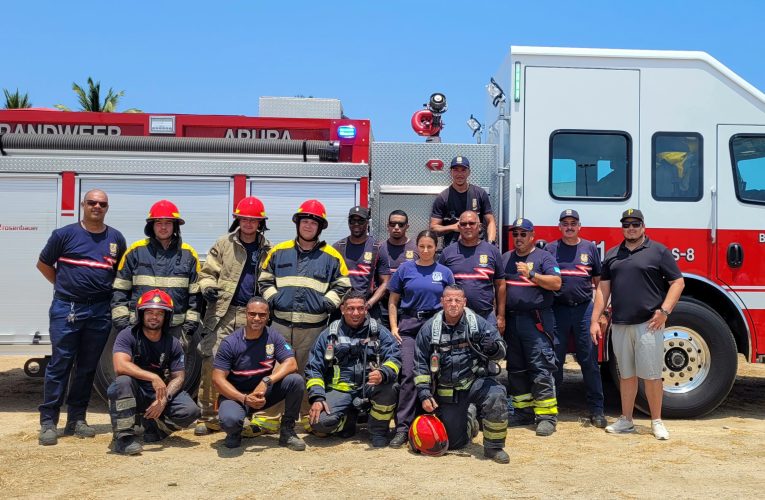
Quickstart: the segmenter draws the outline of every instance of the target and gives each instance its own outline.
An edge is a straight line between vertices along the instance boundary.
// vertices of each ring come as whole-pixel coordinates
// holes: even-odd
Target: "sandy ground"
[[[221,433],[198,438],[189,430],[178,433],[159,445],[147,445],[140,456],[122,457],[109,451],[110,427],[105,405],[94,398],[88,419],[99,431],[95,439],[60,438],[57,446],[43,448],[37,444],[38,418],[36,407],[42,396],[42,380],[26,378],[22,370],[24,356],[0,356],[0,497],[5,498],[282,498],[348,498],[352,497],[399,498],[418,496],[465,498],[704,498],[762,498],[765,476],[765,365],[751,365],[741,362],[737,380],[729,399],[712,414],[702,419],[668,421],[671,439],[661,443],[650,435],[650,421],[644,417],[637,419],[638,434],[614,437],[588,425],[581,383],[575,364],[569,362],[561,400],[561,420],[556,434],[548,438],[537,438],[531,429],[510,429],[507,442],[512,464],[503,466],[483,459],[480,438],[466,448],[439,458],[422,457],[402,449],[373,450],[367,446],[365,430],[347,442],[306,436],[309,449],[299,454],[279,447],[275,436],[248,439],[240,451],[223,448]],[[617,396],[612,387],[606,393],[608,417],[618,416]]]

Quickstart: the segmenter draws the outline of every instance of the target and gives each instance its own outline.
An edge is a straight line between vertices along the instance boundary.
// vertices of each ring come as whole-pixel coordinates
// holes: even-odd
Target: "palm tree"
[[[7,89],[3,89],[5,97],[5,104],[4,109],[15,109],[28,108],[32,107],[32,103],[30,101],[27,93],[21,94],[18,89],[12,95]]]
[[[90,76],[87,81],[88,87],[87,93],[78,83],[73,83],[72,88],[78,98],[80,107],[80,111],[99,112],[116,112],[116,108],[119,101],[125,94],[124,90],[115,93],[112,88],[109,89],[102,103],[101,100],[100,81],[94,84],[93,80]],[[55,107],[63,111],[72,111],[66,106],[58,103]],[[127,113],[141,113],[139,109],[133,108],[123,111]]]

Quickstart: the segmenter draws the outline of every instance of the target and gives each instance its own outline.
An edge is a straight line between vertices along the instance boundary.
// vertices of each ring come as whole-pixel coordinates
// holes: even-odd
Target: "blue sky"
[[[408,2],[396,0],[383,2],[140,2],[4,2],[0,43],[4,53],[0,67],[0,87],[27,91],[34,105],[48,107],[59,102],[76,108],[71,82],[85,83],[89,75],[106,86],[127,91],[120,109],[136,107],[148,112],[257,115],[259,95],[293,96],[298,94],[340,98],[349,118],[371,118],[376,141],[422,141],[410,130],[410,117],[435,90],[446,94],[449,105],[442,137],[449,142],[473,142],[465,121],[472,112],[483,121],[485,86],[508,52],[510,45],[533,45],[647,49],[700,50],[708,52],[761,90],[765,88],[765,37],[761,36],[765,1],[582,1]]]

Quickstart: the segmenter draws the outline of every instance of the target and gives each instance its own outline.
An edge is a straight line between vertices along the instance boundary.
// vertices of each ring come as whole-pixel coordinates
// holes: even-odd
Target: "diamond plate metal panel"
[[[453,157],[460,155],[467,157],[471,165],[470,182],[487,190],[493,207],[497,207],[496,184],[498,146],[491,144],[406,143],[374,142],[371,147],[371,182],[372,232],[375,236],[383,238],[387,237],[386,223],[388,214],[395,209],[401,209],[407,212],[410,218],[411,236],[428,227],[432,204],[435,197],[436,186],[446,189],[451,182],[449,174],[449,165]],[[438,159],[444,162],[444,170],[433,172],[427,168],[426,163],[432,159]],[[414,221],[423,221],[416,232]],[[396,186],[402,187],[397,191]]]
[[[184,159],[144,158],[84,157],[0,157],[0,172],[58,173],[64,171],[74,171],[80,174],[122,174],[226,176],[241,174],[251,176],[296,177],[346,178],[357,179],[368,175],[368,166],[364,164],[342,163],[323,163],[279,162],[233,159],[207,159],[203,160],[194,158]]]
[[[341,102],[337,99],[317,98],[267,97],[259,97],[259,116],[264,117],[309,118],[341,119],[343,114]]]

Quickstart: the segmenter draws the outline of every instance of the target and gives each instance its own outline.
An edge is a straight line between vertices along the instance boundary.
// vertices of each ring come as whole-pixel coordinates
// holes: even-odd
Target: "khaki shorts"
[[[663,329],[656,331],[648,331],[648,322],[635,325],[627,325],[613,324],[611,338],[618,365],[620,378],[631,378],[636,376],[640,378],[650,380],[661,379],[664,362]]]

